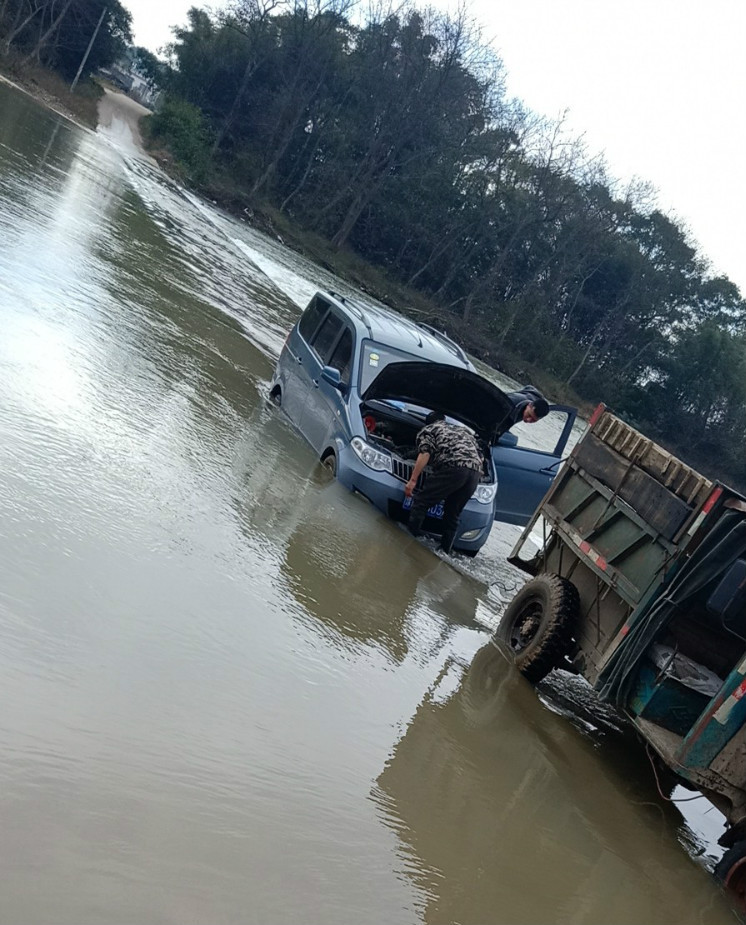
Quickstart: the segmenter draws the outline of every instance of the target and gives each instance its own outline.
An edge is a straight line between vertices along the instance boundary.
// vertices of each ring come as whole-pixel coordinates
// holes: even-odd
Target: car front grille
[[[392,455],[392,475],[396,478],[404,482],[408,482],[411,477],[414,466],[414,462],[401,459]],[[426,478],[426,473],[424,472],[418,477],[417,488],[420,489],[424,486]]]
[[[404,482],[409,481],[414,467],[414,461],[405,460],[392,455],[392,475],[396,478]],[[416,488],[422,489],[427,479],[428,473],[426,469],[420,474]],[[491,479],[482,473],[480,480],[481,483],[490,483]]]

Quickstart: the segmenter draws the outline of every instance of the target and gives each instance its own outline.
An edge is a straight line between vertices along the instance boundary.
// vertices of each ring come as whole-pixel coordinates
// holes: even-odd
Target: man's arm
[[[419,452],[410,480],[406,484],[404,490],[406,497],[411,497],[414,491],[419,476],[430,460],[430,452]]]

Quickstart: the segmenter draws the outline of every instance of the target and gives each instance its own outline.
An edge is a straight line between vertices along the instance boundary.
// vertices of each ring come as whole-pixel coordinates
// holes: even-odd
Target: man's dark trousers
[[[443,467],[428,474],[427,480],[424,487],[415,493],[408,524],[410,532],[415,536],[419,536],[428,508],[439,501],[444,501],[443,530],[440,547],[446,552],[450,552],[456,535],[459,515],[479,484],[480,474],[477,470],[463,467]]]

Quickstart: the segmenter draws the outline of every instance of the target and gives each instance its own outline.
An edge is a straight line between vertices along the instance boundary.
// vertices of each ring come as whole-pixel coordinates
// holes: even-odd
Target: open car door
[[[526,525],[559,470],[576,419],[577,409],[567,406],[551,404],[548,414],[534,424],[517,423],[499,439],[492,452],[498,480],[495,519],[509,524]]]

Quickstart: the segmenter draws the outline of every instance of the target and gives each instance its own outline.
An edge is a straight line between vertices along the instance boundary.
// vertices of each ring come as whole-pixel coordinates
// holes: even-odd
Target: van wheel
[[[330,450],[326,454],[321,460],[322,464],[333,477],[336,477],[337,471],[337,461],[336,454]]]
[[[716,877],[731,895],[741,911],[746,910],[746,841],[739,841],[726,851],[716,866],[714,872]]]
[[[269,397],[271,402],[277,407],[281,407],[282,403],[282,398],[280,386],[276,386],[270,393]]]
[[[529,581],[518,591],[508,606],[496,630],[496,635],[507,647],[516,667],[531,683],[538,683],[554,668],[559,666],[570,649],[572,641],[572,631],[579,609],[579,597],[576,587],[568,580],[552,574],[543,574]]]

